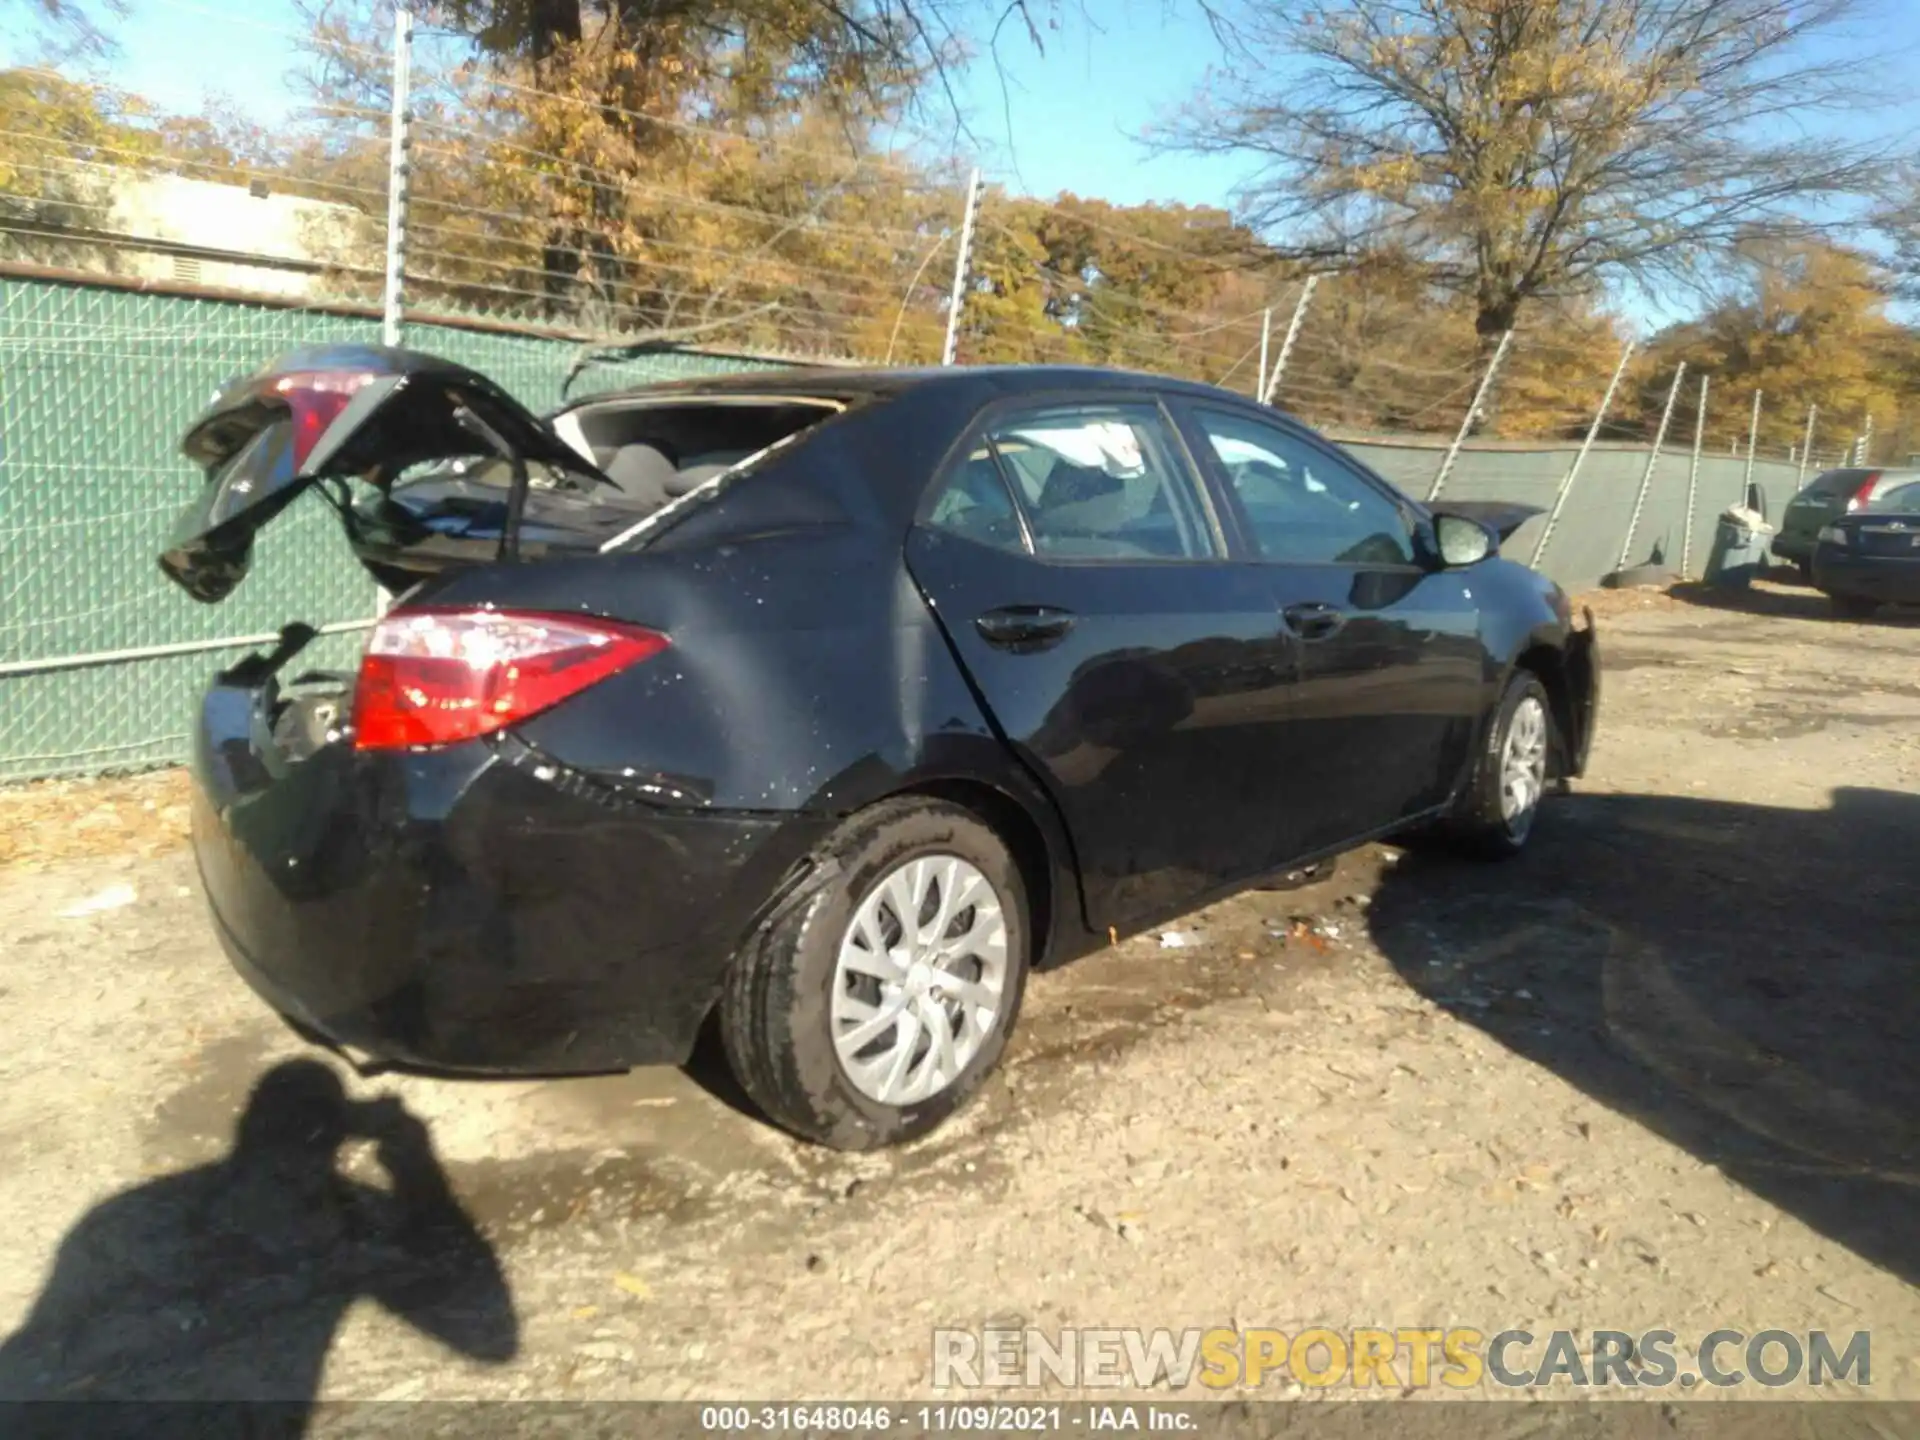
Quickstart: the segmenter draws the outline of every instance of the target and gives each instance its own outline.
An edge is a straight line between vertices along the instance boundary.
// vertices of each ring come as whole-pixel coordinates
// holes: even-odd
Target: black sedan
[[[1148,376],[1055,367],[765,373],[603,395],[538,420],[473,371],[407,351],[333,346],[290,354],[226,388],[183,441],[206,475],[161,562],[198,599],[217,601],[245,576],[258,527],[309,490],[336,508],[357,558],[397,599],[373,628],[356,675],[289,670],[312,631],[301,624],[213,680],[195,732],[195,851],[219,935],[245,979],[302,1032],[351,1056],[458,1073],[576,1073],[682,1061],[712,1013],[743,1087],[777,1123],[835,1147],[868,1148],[927,1132],[976,1090],[1007,1044],[1028,973],[1368,838],[1419,830],[1494,856],[1522,848],[1549,782],[1583,770],[1597,700],[1595,641],[1557,586],[1495,552],[1527,510],[1468,504],[1430,513],[1294,420],[1218,389]]]
[[[1837,614],[1862,619],[1889,603],[1920,605],[1920,479],[1883,492],[1853,512],[1836,516],[1819,533],[1812,559],[1813,584],[1827,595]]]

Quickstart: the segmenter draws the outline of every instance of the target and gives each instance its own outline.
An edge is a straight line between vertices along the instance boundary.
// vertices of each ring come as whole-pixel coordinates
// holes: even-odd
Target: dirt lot
[[[929,1394],[930,1328],[1017,1319],[1031,1325],[1673,1329],[1684,1342],[1716,1328],[1872,1331],[1872,1396],[1920,1398],[1920,878],[1920,624],[1835,624],[1808,593],[1779,589],[1730,610],[1685,597],[1609,596],[1603,725],[1590,778],[1552,808],[1525,860],[1491,868],[1372,848],[1314,890],[1254,893],[1183,921],[1199,944],[1168,949],[1152,934],[1037,979],[1005,1072],[954,1127],[907,1151],[852,1159],[798,1146],[741,1114],[718,1066],[569,1082],[490,1084],[347,1078],[358,1106],[343,1186],[285,1164],[232,1162],[236,1122],[263,1072],[307,1051],[230,974],[209,932],[178,835],[176,777],[0,796],[0,1206],[11,1242],[0,1255],[0,1335],[35,1320],[0,1352],[0,1394],[53,1382],[67,1393],[308,1397],[867,1397]],[[339,1113],[313,1075],[282,1070],[254,1115],[284,1134]],[[85,1224],[90,1260],[51,1271],[64,1236]],[[426,1207],[438,1225],[388,1226],[402,1203]]]

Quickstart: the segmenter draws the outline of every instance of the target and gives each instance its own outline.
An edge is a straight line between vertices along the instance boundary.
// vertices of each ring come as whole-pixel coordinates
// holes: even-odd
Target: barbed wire
[[[753,208],[674,191],[640,181],[629,175],[599,167],[555,153],[497,138],[489,138],[480,142],[571,168],[576,175],[591,180],[608,182],[608,189],[654,196],[685,206],[730,215],[765,218],[766,213]],[[924,232],[873,226],[857,226],[816,220],[804,223],[806,229],[864,237],[893,235],[920,240]],[[520,172],[551,183],[554,178],[531,166],[517,165],[489,157],[481,163]],[[423,128],[458,136],[466,134],[458,127],[423,120],[415,122]],[[457,151],[417,147],[421,153],[459,156]]]
[[[522,224],[550,226],[560,223],[559,219],[499,211],[428,197],[415,197],[413,203],[473,216]],[[753,257],[750,253],[652,235],[638,237],[644,245],[709,256],[734,261]],[[879,282],[871,270],[853,270],[842,267],[809,264],[799,267],[808,273]],[[606,251],[528,239],[520,243],[538,244],[542,250],[588,258],[604,258]],[[451,227],[413,220],[409,226],[411,232],[463,233]],[[768,250],[765,254],[770,263],[796,264]],[[763,212],[767,220],[777,222],[783,218],[776,212]],[[472,263],[483,264],[488,262],[476,259]],[[668,263],[650,260],[651,265]]]
[[[906,345],[919,354],[943,320],[945,277],[923,278],[927,258],[958,233],[965,193],[894,141],[856,127],[842,144],[821,141],[817,117],[727,127],[542,88],[482,68],[441,73],[419,68],[408,259],[409,314],[634,335],[697,315],[706,334],[765,337],[850,353],[916,317]],[[1254,239],[1200,206],[1190,245],[1140,233],[1085,202],[1016,196],[995,187],[980,199],[979,232],[1005,248],[1011,276],[977,260],[965,297],[1034,284],[1056,291],[1045,319],[965,306],[962,355],[1012,353],[1128,365],[1222,384],[1242,375],[1259,349],[1262,313],[1284,320],[1286,304],[1249,305],[1278,276],[1289,301],[1302,277],[1234,247]],[[386,110],[323,94],[304,107],[305,128],[274,139],[272,155],[184,155],[159,116],[132,123],[155,147],[106,132],[100,141],[0,124],[10,182],[0,202],[39,209],[0,215],[11,253],[77,256],[140,250],[144,239],[68,218],[113,213],[110,194],[58,193],[61,182],[167,176],[267,185],[365,218],[366,227],[287,255],[143,237],[157,256],[221,267],[220,290],[255,283],[248,270],[300,272],[302,281],[258,281],[285,311],[374,304],[384,268],[373,249],[387,200],[386,186],[359,179],[388,142]],[[1400,427],[1454,427],[1479,379],[1486,347],[1459,301],[1419,304],[1364,290],[1338,316],[1310,307],[1277,392],[1282,404],[1356,424],[1371,416]],[[1624,341],[1612,318],[1571,314],[1521,323],[1492,404],[1503,434],[1585,431]],[[521,117],[488,108],[512,96],[673,132],[701,144],[823,164],[821,171],[769,169],[763,199],[714,194],[697,171],[638,174],[617,158],[566,154],[571,138],[542,142]],[[161,8],[284,35],[306,57],[357,56],[384,67],[390,53],[334,33],[318,35],[183,0],[150,0]],[[1104,273],[1132,251],[1193,266],[1193,304],[1135,293]],[[1644,376],[1664,373],[1645,358],[1597,432],[1602,438],[1645,440]],[[1052,218],[1098,235],[1084,274],[1056,269],[1033,218]],[[1745,452],[1745,423],[1710,419],[1708,450]],[[134,344],[139,338],[108,327],[70,330],[54,344]],[[626,215],[621,224],[564,211],[585,192]],[[852,217],[880,200],[889,208],[871,224]],[[695,163],[674,148],[641,162]],[[1690,428],[1691,394],[1675,420]],[[529,195],[522,209],[497,196]]]

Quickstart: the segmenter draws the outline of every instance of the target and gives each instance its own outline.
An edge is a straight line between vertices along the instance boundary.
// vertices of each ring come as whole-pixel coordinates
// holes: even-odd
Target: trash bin
[[[1731,588],[1747,588],[1762,572],[1774,527],[1757,510],[1743,505],[1734,505],[1721,513],[1703,579],[1709,584]]]

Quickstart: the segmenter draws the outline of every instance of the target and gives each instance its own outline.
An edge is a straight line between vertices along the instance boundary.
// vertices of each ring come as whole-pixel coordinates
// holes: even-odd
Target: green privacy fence
[[[331,511],[304,501],[262,534],[250,578],[224,605],[200,606],[162,578],[154,561],[170,523],[201,481],[175,447],[182,430],[222,382],[297,344],[379,339],[374,318],[0,275],[0,780],[94,773],[179,760],[196,696],[210,671],[294,618],[317,624],[365,620],[375,602],[371,583],[350,557]],[[1641,446],[1599,446],[1588,459],[1540,567],[1569,589],[1590,587],[1615,567],[1646,458]],[[535,410],[553,406],[580,350],[564,340],[409,322],[406,342],[485,372]],[[1548,442],[1469,447],[1448,480],[1448,497],[1550,505],[1577,447]],[[1688,491],[1688,456],[1666,454],[1656,470],[1629,559],[1679,563]],[[780,362],[675,352],[584,370],[572,393]],[[1347,447],[1413,495],[1425,495],[1444,447],[1428,439],[1349,439]],[[1702,460],[1694,520],[1694,569],[1705,560],[1717,513],[1743,495],[1746,462],[1719,455]],[[302,657],[315,668],[351,668],[362,637],[353,632],[325,636]],[[1798,477],[1794,466],[1760,461],[1752,473],[1776,519]],[[1515,535],[1509,553],[1531,556],[1538,519]],[[155,649],[96,664],[75,659]]]
[[[221,383],[292,346],[333,341],[379,342],[377,320],[260,305],[0,276],[0,781],[131,768],[181,759],[195,696],[210,672],[242,648],[212,643],[274,632],[289,620],[344,623],[371,615],[373,584],[351,559],[331,511],[303,501],[263,534],[248,582],[221,606],[199,605],[163,578],[155,559],[171,522],[201,481],[176,448],[181,432]],[[482,370],[536,410],[554,405],[579,348],[567,341],[410,323],[406,343]],[[652,380],[768,365],[744,358],[674,353],[589,368],[573,385],[576,394]],[[189,645],[195,651],[17,673],[21,664]],[[345,633],[317,641],[302,663],[351,666],[361,636]]]

